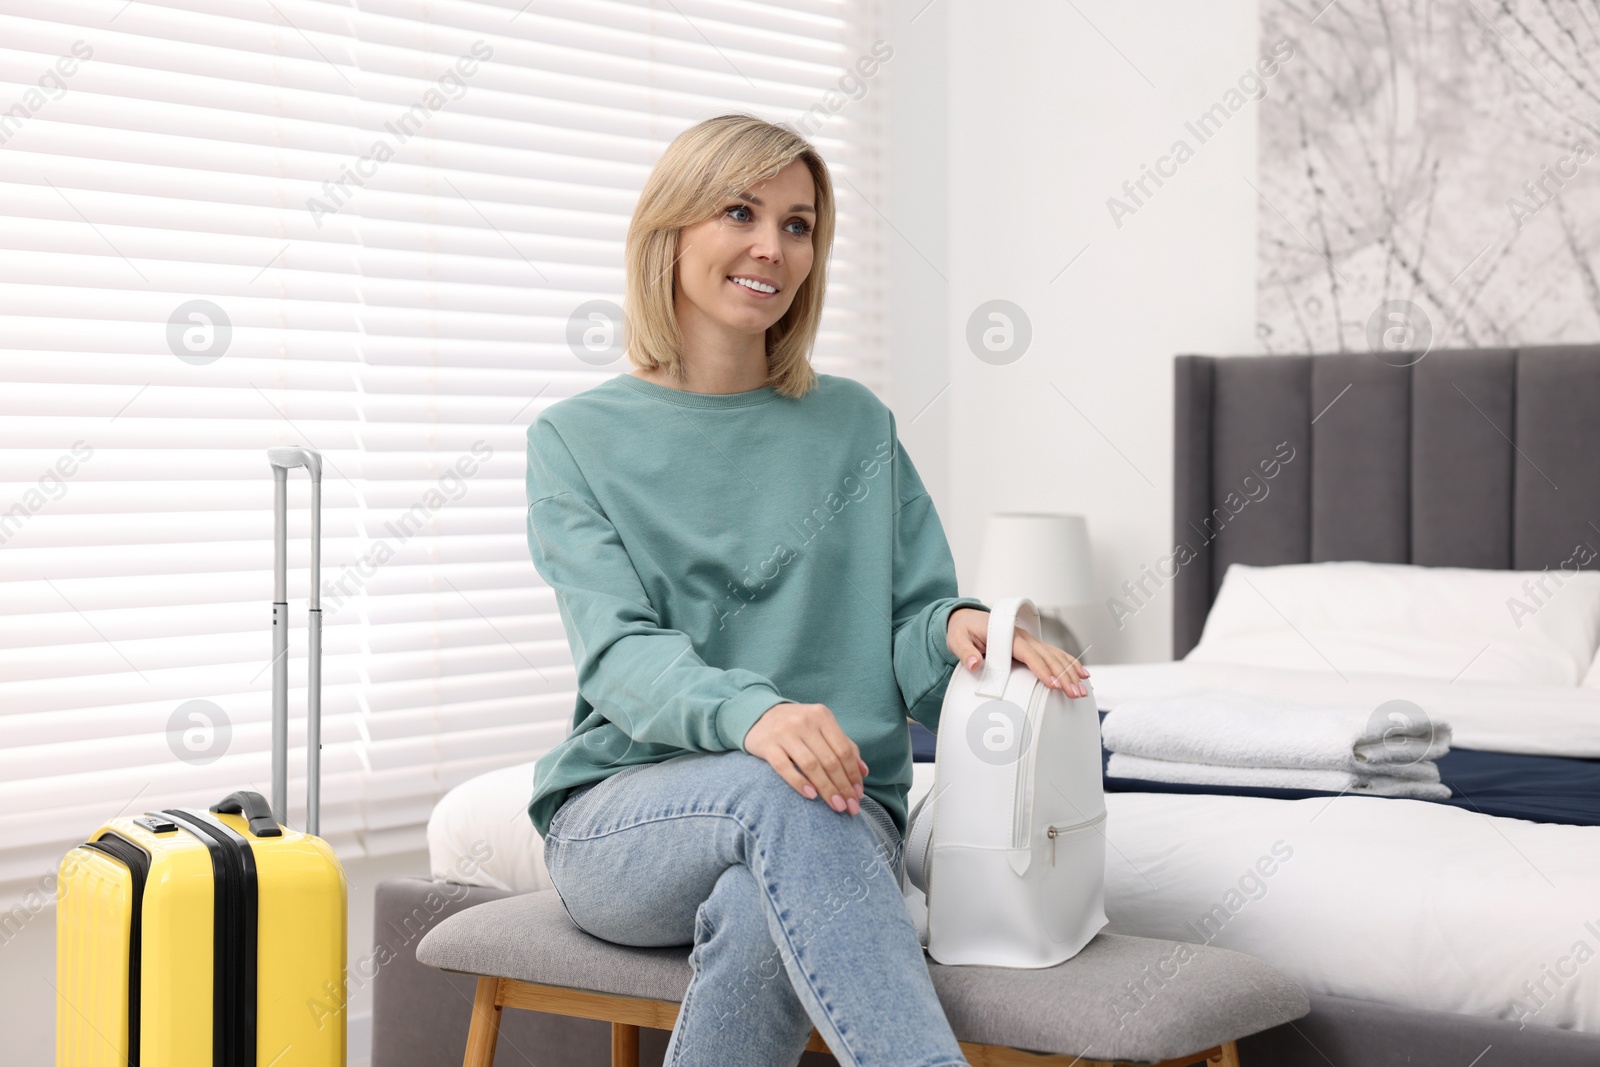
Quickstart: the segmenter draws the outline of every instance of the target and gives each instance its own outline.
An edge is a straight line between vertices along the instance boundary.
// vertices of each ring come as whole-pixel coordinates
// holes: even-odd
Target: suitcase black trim
[[[150,866],[150,856],[139,844],[108,830],[98,838],[80,846],[103,853],[124,864],[130,871],[132,885],[129,939],[128,1012],[128,1067],[140,1067],[140,1047],[142,900]]]
[[[213,1012],[213,1054],[215,1067],[256,1067],[256,997],[257,877],[252,851],[246,839],[209,815],[182,809],[167,809],[161,812],[207,845],[212,860],[215,886]]]

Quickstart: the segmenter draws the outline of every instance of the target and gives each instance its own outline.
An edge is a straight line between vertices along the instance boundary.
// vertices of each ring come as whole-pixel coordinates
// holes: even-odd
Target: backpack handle
[[[1012,669],[1014,632],[1017,625],[1036,638],[1042,636],[1038,612],[1031,599],[1024,597],[1010,597],[998,600],[990,610],[985,659],[976,688],[977,695],[997,699],[1001,697]]]

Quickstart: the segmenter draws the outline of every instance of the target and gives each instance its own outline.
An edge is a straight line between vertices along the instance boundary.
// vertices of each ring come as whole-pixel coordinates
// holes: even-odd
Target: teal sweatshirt
[[[741,751],[747,730],[775,703],[825,703],[868,764],[865,791],[886,808],[904,836],[912,766],[907,714],[936,733],[945,689],[958,659],[946,646],[947,615],[956,607],[988,608],[976,598],[958,596],[953,559],[933,504],[897,436],[894,414],[865,385],[826,373],[803,399],[787,398],[770,386],[733,394],[692,394],[621,374],[542,411],[528,428],[528,540],[534,566],[553,591],[574,661],[578,691],[569,736],[537,760],[529,816],[542,837],[570,788],[688,752]]]

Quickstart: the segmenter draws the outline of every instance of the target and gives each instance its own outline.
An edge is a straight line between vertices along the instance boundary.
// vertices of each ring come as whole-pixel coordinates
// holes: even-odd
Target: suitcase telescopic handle
[[[273,635],[273,779],[272,814],[278,823],[287,824],[288,672],[287,539],[287,479],[290,468],[305,467],[311,479],[311,532],[308,631],[307,737],[307,832],[314,836],[319,834],[321,649],[322,617],[320,606],[320,523],[322,459],[318,451],[303,447],[271,447],[267,451],[275,482],[275,501]]]
[[[215,813],[244,814],[253,835],[257,837],[282,836],[282,830],[275,819],[268,803],[259,793],[248,790],[241,790],[233,793],[211,806],[209,810]]]

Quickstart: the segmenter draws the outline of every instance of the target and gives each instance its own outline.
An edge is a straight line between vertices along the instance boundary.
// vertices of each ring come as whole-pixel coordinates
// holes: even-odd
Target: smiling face
[[[681,229],[676,249],[674,302],[680,329],[692,352],[697,341],[753,347],[764,356],[766,330],[787,313],[797,291],[809,274],[813,263],[812,231],[816,220],[813,177],[803,161],[795,159],[768,180],[728,199],[713,218]],[[734,280],[756,283],[753,287]]]

